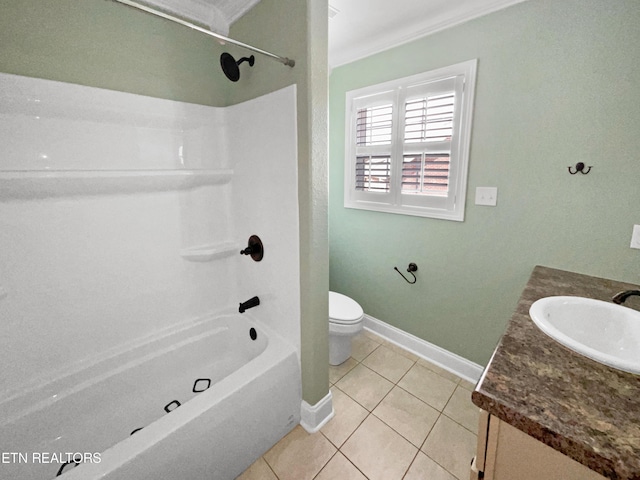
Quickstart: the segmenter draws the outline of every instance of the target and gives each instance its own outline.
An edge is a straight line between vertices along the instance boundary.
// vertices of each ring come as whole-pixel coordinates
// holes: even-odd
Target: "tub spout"
[[[255,296],[245,302],[239,304],[239,313],[244,313],[246,310],[254,307],[260,305],[260,301],[258,297],[256,296]]]

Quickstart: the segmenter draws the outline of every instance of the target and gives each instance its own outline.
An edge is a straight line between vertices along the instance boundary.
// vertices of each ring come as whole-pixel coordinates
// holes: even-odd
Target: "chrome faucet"
[[[615,303],[620,305],[624,303],[627,298],[634,295],[640,296],[640,290],[628,290],[620,292],[613,296],[612,301]]]

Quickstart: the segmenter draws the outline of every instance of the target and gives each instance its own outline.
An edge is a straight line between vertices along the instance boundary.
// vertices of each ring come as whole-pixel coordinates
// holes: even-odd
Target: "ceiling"
[[[329,0],[329,63],[331,67],[342,65],[469,20],[501,9],[526,0]],[[257,4],[261,0],[143,0],[143,2],[173,13],[205,24],[218,33],[228,36],[229,26]]]

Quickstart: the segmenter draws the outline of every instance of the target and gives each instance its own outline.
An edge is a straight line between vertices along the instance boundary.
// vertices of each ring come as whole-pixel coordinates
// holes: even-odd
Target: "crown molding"
[[[427,18],[415,27],[411,32],[404,34],[393,32],[386,35],[380,35],[375,39],[360,42],[352,48],[340,46],[339,51],[329,52],[329,64],[332,69],[370,56],[413,41],[469,21],[495,12],[527,0],[495,0],[476,4],[471,8],[466,7],[452,10],[442,15]]]

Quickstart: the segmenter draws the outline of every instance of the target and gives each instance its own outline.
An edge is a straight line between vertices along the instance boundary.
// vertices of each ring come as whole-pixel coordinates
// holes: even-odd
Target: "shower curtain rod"
[[[197,31],[213,37],[222,42],[229,43],[269,57],[287,66],[291,67],[295,67],[295,60],[280,56],[272,53],[216,33],[181,19],[138,3],[128,0],[113,0],[119,3],[132,7],[145,12],[188,27]]]

